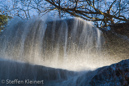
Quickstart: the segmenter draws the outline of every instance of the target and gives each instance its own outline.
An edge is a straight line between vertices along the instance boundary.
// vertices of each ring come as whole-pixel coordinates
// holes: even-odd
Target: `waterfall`
[[[40,18],[42,19],[37,18],[28,20],[23,20],[19,18],[13,18],[13,19],[9,21],[8,25],[5,29],[0,35],[0,79],[1,81],[0,86],[6,85],[11,86],[15,85],[19,86],[27,86],[31,84],[24,81],[28,80],[32,80],[33,84],[32,86],[90,86],[89,83],[92,78],[97,74],[100,69],[96,69],[96,68],[104,66],[113,63],[112,58],[111,56],[107,54],[103,48],[105,41],[104,37],[102,32],[91,23],[93,22],[86,21],[82,19],[78,18],[60,19],[55,19],[51,20],[46,18]],[[33,82],[35,80],[40,81],[40,85]],[[21,82],[21,84],[20,85],[16,82],[17,80]],[[10,79],[12,82],[8,83]],[[4,84],[3,82],[4,79]]]
[[[60,20],[55,20],[55,21],[39,19],[38,18],[34,19],[26,20],[22,20],[18,18],[15,18],[10,21],[9,25],[5,29],[5,31],[1,34],[0,39],[0,57],[16,61],[25,62],[29,62],[27,63],[42,65],[47,66],[60,68],[64,67],[64,69],[68,69],[68,66],[73,67],[70,69],[76,69],[77,65],[80,69],[83,65],[87,65],[97,67],[93,64],[89,64],[88,62],[90,62],[89,59],[93,59],[92,60],[97,58],[96,56],[100,55],[101,47],[103,40],[102,33],[99,29],[92,25],[92,22],[89,22],[79,18],[75,18]]]

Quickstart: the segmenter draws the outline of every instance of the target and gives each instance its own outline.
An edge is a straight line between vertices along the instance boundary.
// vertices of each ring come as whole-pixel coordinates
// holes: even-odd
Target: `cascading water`
[[[56,22],[50,21],[45,20],[47,21],[37,19],[33,19],[28,21],[24,21],[17,19],[17,22],[15,18],[10,22],[13,22],[6,29],[2,34],[0,40],[1,45],[0,48],[0,53],[1,57],[11,59],[18,61],[28,62],[34,64],[38,64],[48,66],[56,66],[60,64],[60,66],[65,66],[67,67],[66,63],[70,63],[73,67],[73,63],[78,64],[78,67],[80,63],[77,62],[82,61],[87,61],[86,58],[95,59],[95,57],[90,55],[100,54],[99,53],[100,48],[101,50],[101,32],[100,30],[95,28],[91,23],[78,18],[74,18],[76,19],[67,19],[62,21],[60,20],[54,21]]]
[[[34,19],[24,21],[19,19],[12,19],[8,26],[2,34],[1,33],[0,40],[0,57],[4,59],[7,59],[12,60],[18,62],[23,62],[36,65],[40,65],[48,67],[58,68],[70,70],[88,70],[88,68],[93,69],[91,68],[96,68],[102,66],[106,65],[105,64],[101,64],[101,57],[103,57],[101,53],[101,49],[103,42],[104,38],[101,31],[92,25],[92,23],[90,22],[85,21],[79,18],[61,20],[49,21],[48,20]],[[80,86],[79,83],[75,82],[77,81],[79,77],[84,75],[88,76],[88,78],[83,78],[87,81],[90,77],[84,73],[81,72],[79,74],[81,73],[81,75],[77,74],[74,78],[70,78],[62,82],[61,84],[49,85],[47,86]],[[66,76],[74,76],[69,74],[62,73]],[[52,76],[49,75],[49,79],[54,76],[50,75]],[[30,70],[34,71],[34,67]],[[59,73],[60,75],[60,72],[56,72],[57,74]],[[59,82],[60,80],[59,76],[58,78]],[[9,67],[6,67],[10,69],[7,70],[11,70]],[[95,74],[91,75],[90,76],[91,77]],[[9,62],[9,64],[13,64],[11,63]],[[72,84],[68,83],[72,82]],[[82,86],[86,86],[84,85],[80,85]],[[67,85],[66,84],[65,82],[67,82]],[[9,76],[10,72],[8,75]]]

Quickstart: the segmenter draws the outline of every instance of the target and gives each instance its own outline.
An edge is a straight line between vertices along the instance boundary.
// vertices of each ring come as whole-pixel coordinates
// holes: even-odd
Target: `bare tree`
[[[5,10],[4,11],[4,13],[0,12],[3,14],[11,15],[16,15],[22,18],[26,18],[28,19],[33,15],[39,15],[41,16],[49,12],[54,11],[60,13],[58,14],[60,18],[63,17],[73,16],[80,17],[86,20],[90,21],[94,21],[97,26],[100,27],[105,27],[111,24],[122,22],[124,22],[128,20],[129,16],[128,17],[129,11],[129,5],[128,7],[129,1],[125,0],[10,0],[10,5],[0,4],[0,5],[2,8],[2,9],[0,8],[0,10]]]
[[[49,8],[48,5],[50,5],[50,4],[43,0],[8,0],[10,1],[5,3],[3,0],[3,3],[0,3],[0,8],[2,16],[3,15],[18,16],[22,18],[24,18],[29,19],[31,16],[36,15],[43,15],[49,12],[54,9],[56,9],[49,6]]]
[[[61,5],[58,5],[58,0],[44,0],[46,1],[52,5],[56,8],[59,9],[64,12],[71,14],[73,16],[80,17],[86,20],[92,21],[96,22],[99,27],[104,27],[109,25],[110,24],[119,23],[117,22],[127,21],[127,16],[129,12],[129,8],[128,6],[129,2],[128,2],[125,0],[111,0],[113,1],[105,0],[70,0],[64,1],[62,0]]]

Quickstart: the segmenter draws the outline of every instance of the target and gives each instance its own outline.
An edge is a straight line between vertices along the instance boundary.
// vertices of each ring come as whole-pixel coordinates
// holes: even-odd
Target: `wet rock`
[[[104,67],[97,70],[98,72],[91,80],[89,83],[91,84],[88,86],[129,86],[129,60],[124,60],[116,64],[114,64],[110,66]]]
[[[128,22],[126,23],[121,23],[110,25],[112,31],[122,35],[125,35],[129,36],[129,23]]]
[[[60,80],[63,80],[61,81],[65,80],[71,76],[71,77],[74,76],[75,72],[65,70],[61,69],[57,69],[43,66],[37,65],[33,65],[28,63],[24,63],[18,62],[7,60],[2,60],[0,59],[0,86],[14,86],[14,85],[21,86],[21,85],[24,86],[29,86],[31,85],[26,83],[25,82],[26,80],[35,81],[33,80],[38,81],[42,81],[43,79],[44,83],[42,84],[32,84],[31,86],[51,86],[53,85],[48,85],[49,83],[53,83],[53,82],[55,83]],[[17,83],[16,80],[21,81],[22,81],[25,83],[23,83],[20,85]],[[14,83],[9,83],[8,85],[7,80],[9,80],[13,82]],[[2,83],[2,81],[3,80],[6,82]]]

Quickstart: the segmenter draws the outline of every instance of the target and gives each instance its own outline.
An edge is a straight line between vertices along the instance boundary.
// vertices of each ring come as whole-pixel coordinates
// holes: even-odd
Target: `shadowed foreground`
[[[33,65],[25,63],[20,63],[12,61],[6,60],[0,60],[0,79],[1,81],[0,86],[15,86],[13,85],[20,86],[29,86],[27,85],[36,86],[116,86],[114,85],[121,86],[128,86],[129,84],[129,60],[125,60],[120,62],[116,64],[114,64],[110,66],[103,67],[93,71],[85,71],[75,72],[66,70],[50,68],[51,67],[46,67],[37,65]]]
[[[5,60],[0,60],[0,78],[1,82],[0,85],[3,86],[7,86],[5,85],[11,86],[15,85],[20,86],[26,86],[30,85],[35,86],[81,86],[79,85],[83,84],[83,86],[86,84],[87,84],[88,80],[90,80],[94,75],[95,74],[91,72],[91,74],[86,71],[80,72],[75,72],[66,70],[50,68],[51,67],[46,67],[37,65],[33,65],[26,63],[21,63],[13,61]],[[87,76],[88,73],[88,77],[84,77]],[[18,82],[19,80],[19,84]]]

